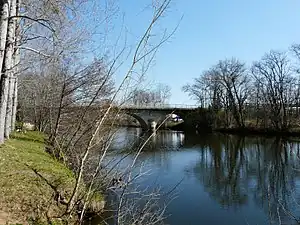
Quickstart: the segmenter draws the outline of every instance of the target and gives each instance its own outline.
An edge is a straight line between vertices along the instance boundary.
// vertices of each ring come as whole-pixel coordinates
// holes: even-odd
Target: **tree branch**
[[[50,22],[44,19],[35,19],[28,16],[20,15],[16,15],[18,16],[12,16],[8,18],[9,20],[17,18],[21,18],[31,20],[36,22],[45,27],[54,33],[55,32],[54,28],[52,28],[50,23],[48,23]],[[46,23],[48,24],[45,24]]]
[[[49,58],[53,56],[44,53],[40,51],[33,48],[22,46],[21,46],[18,48],[26,50],[31,51],[45,57],[49,57]]]

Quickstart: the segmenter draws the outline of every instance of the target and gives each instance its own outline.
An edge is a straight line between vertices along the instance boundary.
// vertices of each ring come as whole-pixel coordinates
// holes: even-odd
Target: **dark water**
[[[296,220],[300,214],[300,158],[300,143],[296,140],[284,140],[280,138],[249,137],[245,138],[241,137],[217,134],[206,135],[200,134],[186,134],[179,132],[159,131],[146,146],[143,153],[138,159],[137,166],[143,165],[144,170],[151,169],[151,174],[143,178],[140,182],[144,185],[159,185],[165,193],[176,187],[177,198],[172,201],[167,209],[168,218],[165,223],[173,225],[208,225],[212,224],[225,225],[245,224],[254,225],[277,224],[297,224]],[[115,151],[126,148],[133,149],[143,142],[148,136],[142,135],[140,130],[135,128],[125,128],[120,130],[112,147]]]

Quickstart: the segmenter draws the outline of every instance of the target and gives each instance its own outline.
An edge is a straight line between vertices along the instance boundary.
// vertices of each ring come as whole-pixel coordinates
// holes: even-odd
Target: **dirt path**
[[[11,220],[11,218],[8,213],[1,211],[0,212],[0,225],[12,224],[16,224],[19,223],[20,225],[20,221]],[[24,224],[23,222],[22,224]]]
[[[6,222],[7,222],[9,217],[8,214],[1,211],[0,212],[0,224],[3,225],[1,224],[6,224]]]

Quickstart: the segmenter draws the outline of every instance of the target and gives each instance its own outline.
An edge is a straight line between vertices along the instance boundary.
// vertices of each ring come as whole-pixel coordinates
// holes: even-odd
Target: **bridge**
[[[188,115],[194,112],[198,109],[200,108],[195,105],[191,105],[175,104],[172,105],[168,104],[149,104],[145,105],[124,105],[117,107],[126,113],[127,115],[131,116],[137,120],[140,124],[143,130],[149,130],[154,131],[157,127],[158,126],[162,125],[162,124],[170,114],[175,114],[184,121],[186,121]]]

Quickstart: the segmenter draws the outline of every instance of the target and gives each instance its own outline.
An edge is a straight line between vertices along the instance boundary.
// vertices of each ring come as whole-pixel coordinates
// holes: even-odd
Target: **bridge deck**
[[[147,110],[193,110],[199,108],[197,105],[193,105],[175,104],[160,104],[156,105],[152,104],[147,104],[149,105],[124,105],[118,108],[126,109]]]

